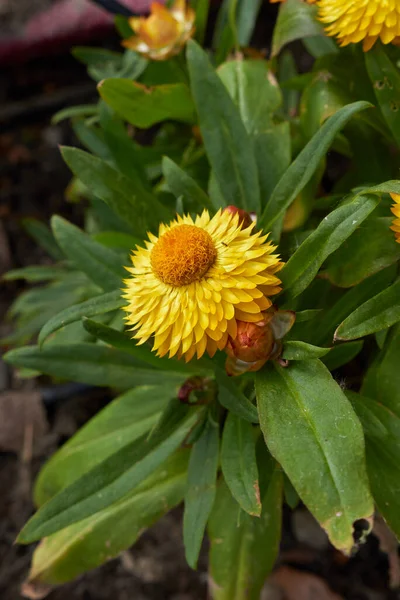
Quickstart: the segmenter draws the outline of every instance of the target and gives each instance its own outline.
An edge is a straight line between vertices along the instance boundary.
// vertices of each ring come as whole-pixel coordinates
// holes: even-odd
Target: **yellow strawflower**
[[[385,44],[392,43],[398,43],[400,39],[400,0],[318,0],[317,5],[319,9],[318,19],[325,24],[325,29],[328,35],[337,37],[340,46],[345,46],[351,43],[357,43],[363,41],[363,51],[370,50],[378,38]]]
[[[392,207],[391,210],[393,214],[394,214],[396,218],[393,221],[391,228],[395,233],[396,240],[399,244],[400,242],[400,194],[391,194],[391,196],[395,203]]]
[[[133,266],[126,269],[133,275],[124,282],[126,286],[124,296],[128,303],[125,308],[127,315],[126,319],[134,338],[141,345],[154,335],[153,349],[160,357],[165,355],[183,357],[188,361],[196,355],[198,359],[206,352],[212,357],[218,349],[225,349],[229,336],[236,339],[238,319],[245,322],[260,322],[263,318],[262,312],[269,308],[273,302],[268,298],[280,291],[280,281],[275,274],[284,265],[273,251],[277,248],[267,241],[268,236],[254,231],[254,223],[244,225],[238,213],[233,214],[219,210],[211,219],[207,210],[193,220],[189,215],[178,217],[168,225],[160,224],[158,238],[149,232],[145,248],[137,247],[131,257]]]
[[[151,13],[149,17],[131,17],[128,21],[130,26],[136,35],[122,42],[122,45],[139,53],[153,60],[164,60],[174,55],[179,53],[186,42],[192,35],[194,31],[195,13],[193,9],[186,6],[186,0],[176,0],[172,7],[168,8],[157,2],[153,2],[150,9]]]

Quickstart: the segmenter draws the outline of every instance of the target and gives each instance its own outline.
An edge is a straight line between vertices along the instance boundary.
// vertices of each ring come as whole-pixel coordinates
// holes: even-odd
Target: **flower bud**
[[[246,211],[242,209],[240,209],[233,205],[230,205],[223,209],[223,213],[228,213],[232,215],[238,214],[239,216],[239,224],[244,230],[252,224],[253,220],[250,214]]]
[[[179,53],[188,39],[191,37],[194,32],[195,13],[193,9],[186,6],[186,0],[176,0],[170,9],[157,2],[151,3],[151,13],[149,17],[131,17],[128,22],[136,35],[122,42],[124,47],[134,50],[143,55],[153,60],[165,60]]]
[[[290,329],[294,323],[296,314],[291,311],[280,311],[273,307],[264,313],[263,312],[264,320],[256,323],[237,321],[237,336],[233,339],[229,337],[225,350],[228,356],[225,366],[227,374],[231,376],[239,375],[246,372],[252,372],[260,370],[268,360],[276,359],[280,356],[282,349],[281,339]]]

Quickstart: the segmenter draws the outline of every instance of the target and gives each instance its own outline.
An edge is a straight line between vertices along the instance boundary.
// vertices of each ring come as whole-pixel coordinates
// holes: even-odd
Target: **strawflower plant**
[[[365,36],[344,40],[360,42],[342,49],[323,32],[319,9],[331,24],[348,4],[291,0],[280,4],[269,61],[247,50],[258,13],[253,2],[223,3],[214,35],[212,53],[201,48],[207,17],[207,2],[182,7],[186,15],[196,8],[196,40],[179,39],[179,57],[167,52],[155,55],[142,45],[145,36],[160,30],[158,18],[169,24],[173,8],[152,8],[151,20],[118,23],[128,48],[121,54],[93,48],[76,48],[74,53],[98,84],[99,104],[68,108],[55,116],[55,121],[69,117],[83,149],[65,147],[60,150],[74,177],[65,195],[71,201],[86,200],[85,231],[55,215],[50,228],[31,219],[24,226],[54,259],[54,265],[11,271],[6,278],[43,282],[19,297],[9,312],[17,325],[6,360],[28,377],[39,374],[111,388],[116,398],[79,431],[42,468],[33,491],[37,510],[19,534],[18,543],[40,542],[34,553],[29,586],[62,584],[118,555],[169,509],[183,502],[183,537],[188,564],[195,569],[205,533],[209,536],[210,595],[217,600],[257,599],[278,555],[284,502],[294,509],[301,500],[340,551],[350,556],[368,536],[378,510],[396,536],[400,536],[400,501],[397,491],[400,474],[400,243],[400,120],[395,109],[400,98],[399,47],[370,39],[382,34],[363,20]],[[284,46],[298,38],[316,59],[311,72],[298,76],[292,52]],[[151,145],[141,145],[136,130],[149,129]],[[388,17],[381,6],[378,23]],[[394,7],[389,27],[396,27]]]

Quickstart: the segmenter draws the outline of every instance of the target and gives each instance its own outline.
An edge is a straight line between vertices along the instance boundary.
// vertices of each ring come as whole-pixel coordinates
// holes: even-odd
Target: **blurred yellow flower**
[[[151,3],[151,14],[147,17],[130,17],[129,24],[136,35],[122,42],[124,47],[134,50],[143,55],[153,60],[165,60],[174,55],[178,54],[186,42],[192,35],[194,31],[195,14],[194,10],[186,6],[186,0],[175,0],[173,6],[169,9],[157,2]]]
[[[393,221],[391,228],[395,233],[396,240],[399,244],[400,242],[400,194],[391,194],[391,196],[395,203],[392,207],[391,210],[393,214],[394,214],[396,218]]]
[[[272,3],[284,2],[287,0],[269,0],[271,4]],[[309,4],[313,4],[318,0],[303,0],[303,1],[309,3]]]
[[[189,215],[178,217],[168,225],[160,224],[158,237],[149,233],[146,248],[138,247],[131,256],[133,267],[126,268],[132,276],[124,282],[126,286],[124,296],[128,303],[125,308],[127,315],[126,319],[134,338],[142,344],[154,335],[153,349],[160,357],[165,355],[183,357],[188,361],[196,355],[198,359],[206,352],[211,356],[226,347],[229,337],[236,339],[238,320],[257,323],[263,319],[263,312],[273,305],[269,297],[280,292],[280,281],[275,274],[283,265],[275,251],[276,247],[266,241],[268,236],[253,232],[254,222],[245,227],[240,221],[240,214],[218,211],[211,219],[207,210],[193,220]]]
[[[318,19],[325,24],[325,28],[328,35],[337,37],[339,44],[342,46],[363,41],[363,51],[369,51],[379,38],[384,44],[400,42],[400,0],[317,0],[319,11]]]

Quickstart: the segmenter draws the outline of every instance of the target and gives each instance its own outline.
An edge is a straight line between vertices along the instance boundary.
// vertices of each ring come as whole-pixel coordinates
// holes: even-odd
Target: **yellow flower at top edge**
[[[194,31],[195,14],[194,10],[186,6],[186,0],[176,0],[171,8],[167,8],[162,4],[154,1],[151,5],[151,14],[147,17],[133,17],[128,20],[129,24],[136,35],[122,42],[124,47],[134,50],[143,55],[153,60],[165,60],[174,55],[179,53],[186,42],[192,35]]]
[[[302,0],[305,2],[309,4],[313,4],[318,0]],[[284,2],[287,0],[269,0],[271,4],[272,3]]]
[[[384,44],[400,42],[400,0],[318,0],[317,5],[319,9],[318,19],[325,25],[325,29],[328,35],[337,37],[339,44],[342,46],[363,41],[363,51],[369,51],[379,38]]]
[[[247,226],[240,222],[239,215],[219,210],[211,219],[207,210],[193,220],[189,215],[178,217],[168,225],[160,224],[158,237],[149,233],[145,248],[137,247],[131,257],[133,266],[126,268],[132,276],[125,280],[126,318],[135,339],[142,344],[153,336],[153,350],[160,356],[184,356],[187,362],[195,356],[199,358],[206,352],[212,357],[216,351],[225,349],[229,337],[236,338],[238,320],[246,322],[260,322],[263,318],[262,312],[273,305],[269,297],[280,292],[280,279],[274,274],[284,266],[275,253],[275,248],[260,231],[253,233],[254,223]]]
[[[399,244],[400,242],[400,194],[391,194],[391,196],[395,203],[392,207],[391,210],[395,217],[393,220],[391,228],[395,233],[396,240]]]

